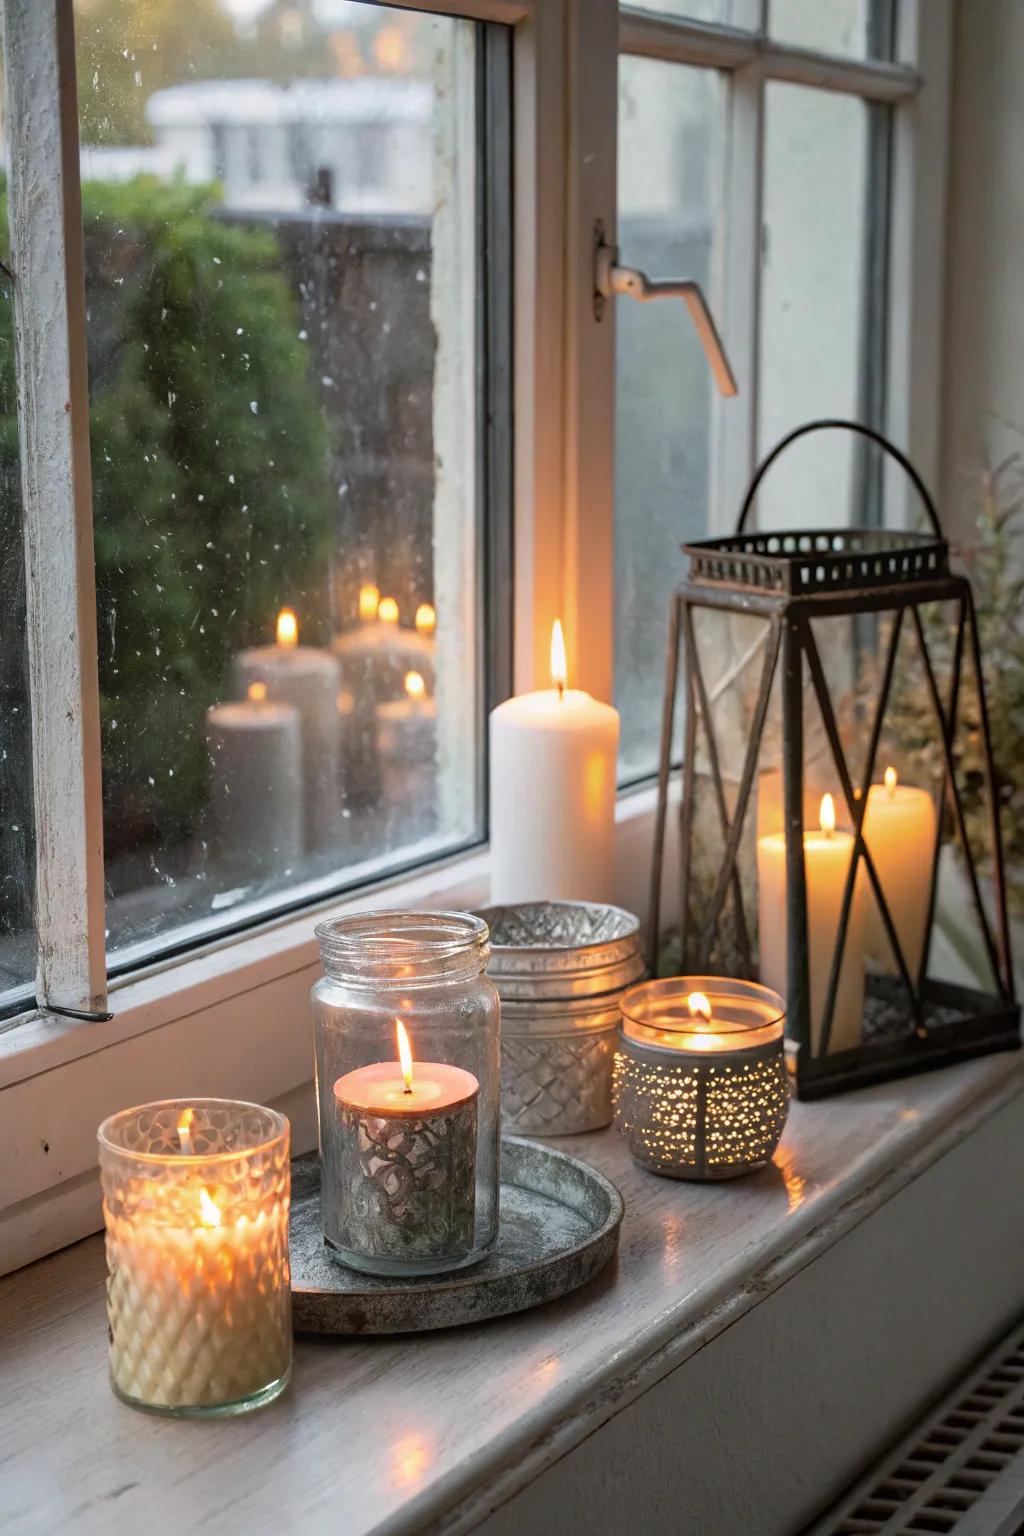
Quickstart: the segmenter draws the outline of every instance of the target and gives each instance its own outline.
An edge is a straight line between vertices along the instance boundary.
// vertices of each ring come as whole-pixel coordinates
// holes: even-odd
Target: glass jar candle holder
[[[654,981],[631,988],[620,1001],[622,1017],[614,1069],[615,1120],[636,1160],[655,1174],[700,1181],[724,1180],[757,1170],[772,1158],[788,1114],[789,1086],[783,1047],[785,1006],[778,994],[758,984],[715,977],[682,977]]]
[[[317,927],[325,973],[312,992],[321,1160],[322,1223],[326,1246],[340,1262],[369,1274],[413,1277],[451,1271],[479,1262],[493,1246],[498,1231],[500,1064],[500,1007],[497,992],[484,973],[490,955],[488,924],[470,914],[384,911],[331,920]]]
[[[281,1114],[253,1104],[218,1099],[167,1100],[122,1111],[101,1123],[98,1136],[106,1236],[111,1384],[116,1395],[131,1405],[179,1416],[237,1414],[271,1401],[288,1385],[292,1356],[288,1223],[290,1198],[289,1123]]]

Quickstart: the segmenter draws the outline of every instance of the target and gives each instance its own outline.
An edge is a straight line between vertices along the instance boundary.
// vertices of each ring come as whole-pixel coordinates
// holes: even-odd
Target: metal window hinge
[[[664,298],[679,298],[685,303],[712,371],[719,392],[724,396],[735,396],[738,392],[736,381],[723,344],[700,285],[692,280],[651,281],[641,270],[619,265],[617,248],[605,243],[598,229],[595,245],[595,318],[601,320],[605,301],[618,294],[624,294],[643,302]]]

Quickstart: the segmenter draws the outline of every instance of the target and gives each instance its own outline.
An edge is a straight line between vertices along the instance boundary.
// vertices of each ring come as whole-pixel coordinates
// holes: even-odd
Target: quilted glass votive
[[[656,980],[630,989],[621,1000],[622,1017],[614,1069],[615,1120],[635,1159],[653,1172],[670,1177],[703,1181],[728,1179],[754,1171],[769,1162],[782,1133],[788,1110],[789,1087],[783,1048],[785,1009],[780,996],[764,986],[712,976]]]
[[[98,1134],[106,1236],[111,1383],[116,1396],[133,1405],[178,1416],[236,1414],[272,1401],[288,1384],[292,1354],[288,1228],[290,1190],[289,1123],[281,1114],[253,1104],[216,1099],[168,1100],[123,1111],[102,1122]]]

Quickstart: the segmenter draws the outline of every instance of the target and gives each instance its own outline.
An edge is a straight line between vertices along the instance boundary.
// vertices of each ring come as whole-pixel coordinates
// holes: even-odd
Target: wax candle
[[[293,610],[285,608],[278,615],[276,644],[244,650],[233,659],[233,692],[244,699],[252,682],[264,684],[269,701],[290,704],[298,710],[301,724],[305,847],[311,852],[333,843],[340,806],[339,777],[340,720],[337,700],[342,680],[338,660],[330,651],[299,644],[298,622]]]
[[[784,1005],[780,996],[764,986],[726,978],[693,977],[658,980],[629,989],[621,999],[622,1022],[614,1070],[616,1122],[636,1160],[652,1171],[670,1177],[703,1180],[729,1179],[763,1166],[773,1154],[787,1117],[789,1090],[783,1050]]]
[[[437,702],[427,695],[425,681],[421,673],[411,669],[404,678],[404,697],[378,705],[376,710],[377,750],[383,802],[390,816],[396,818],[396,834],[404,838],[426,836],[435,828],[436,804]]]
[[[495,708],[490,717],[490,794],[492,902],[506,904],[539,899],[611,901],[614,891],[614,824],[619,713],[582,690],[568,688],[561,625],[556,621],[552,635],[552,688],[514,697]]]
[[[324,1154],[333,1160],[324,1177],[341,1193],[337,1211],[324,1211],[326,1240],[350,1265],[374,1273],[381,1260],[419,1261],[432,1271],[456,1266],[472,1252],[474,1241],[478,1079],[467,1070],[449,1064],[427,1061],[414,1063],[407,1031],[400,1020],[396,1020],[397,1060],[367,1064],[342,1075],[333,1086],[340,1131]]]
[[[822,1024],[847,880],[854,849],[853,834],[836,829],[834,801],[827,793],[821,801],[819,830],[804,832],[803,849],[807,903],[807,934],[809,969],[809,1006],[812,1054],[820,1054]],[[759,837],[757,847],[760,972],[763,983],[786,997],[788,986],[786,841],[784,832]],[[855,1047],[860,1041],[863,1021],[865,916],[862,883],[856,881],[829,1038],[829,1052]]]
[[[279,872],[301,857],[303,846],[303,793],[300,713],[292,704],[269,701],[263,681],[250,683],[247,700],[214,705],[206,713],[206,739],[211,768],[210,843],[215,856],[240,875]]]
[[[109,1358],[112,1388],[127,1403],[175,1414],[236,1413],[271,1400],[287,1385],[291,1362],[288,1220],[290,1184],[289,1127],[285,1117],[256,1105],[211,1099],[162,1102],[124,1111],[103,1122],[98,1133],[108,1269]]]
[[[887,767],[883,784],[870,787],[862,828],[912,980],[916,982],[924,950],[937,829],[934,801],[928,791],[898,783],[896,769]],[[861,874],[867,917],[866,942],[868,956],[877,970],[887,974],[897,973],[897,965],[871,884],[865,873]]]

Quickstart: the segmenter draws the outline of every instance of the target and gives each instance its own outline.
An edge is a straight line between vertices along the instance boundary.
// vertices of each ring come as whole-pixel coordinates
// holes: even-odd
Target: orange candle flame
[[[249,685],[247,692],[247,697],[252,702],[264,702],[267,697],[267,686],[265,682],[259,681],[255,681]]]
[[[398,623],[399,615],[399,608],[397,602],[393,597],[387,596],[380,599],[377,609],[377,617],[383,623],[391,625]]]
[[[413,1062],[411,1048],[407,1032],[402,1022],[396,1019],[396,1032],[398,1052],[405,1085],[405,1092],[411,1094],[412,1090]]]
[[[364,621],[372,621],[377,615],[381,595],[378,587],[372,583],[366,583],[361,586],[358,597],[358,610],[359,618]]]
[[[887,791],[891,794],[894,790],[897,784],[898,775],[894,767],[890,766],[886,768],[884,775],[884,784]]]
[[[410,699],[419,700],[423,698],[425,693],[425,682],[423,676],[417,671],[413,670],[405,673],[404,684],[405,692]]]
[[[298,643],[298,621],[295,613],[291,608],[285,607],[279,612],[276,628],[276,640],[279,647],[287,649],[294,648]]]
[[[823,797],[820,805],[819,818],[820,829],[826,836],[830,836],[836,831],[836,817],[834,801],[831,794],[827,793]]]
[[[183,1111],[177,1127],[177,1132],[180,1150],[183,1155],[192,1155],[192,1148],[190,1132],[190,1128],[194,1115],[194,1110],[191,1106]]]
[[[700,1018],[709,1023],[713,1015],[709,1000],[703,992],[694,992],[688,995],[687,1002],[690,1016],[694,1018]]]
[[[415,617],[415,628],[423,635],[432,635],[436,627],[436,612],[432,604],[424,602],[418,606]]]
[[[203,1226],[213,1228],[222,1225],[222,1214],[206,1187],[201,1187],[199,1191],[199,1200],[200,1218]]]
[[[561,620],[557,619],[553,622],[550,649],[550,667],[552,680],[558,692],[559,699],[563,698],[568,679],[565,643]]]

